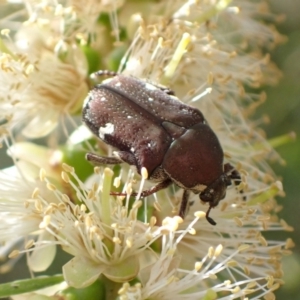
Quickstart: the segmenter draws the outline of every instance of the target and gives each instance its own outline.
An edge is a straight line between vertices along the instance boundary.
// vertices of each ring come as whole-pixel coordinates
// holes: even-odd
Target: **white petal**
[[[29,257],[28,262],[28,264],[32,271],[36,272],[40,272],[46,270],[51,264],[56,254],[56,245],[53,243],[49,243],[49,246],[35,249]],[[46,231],[40,235],[38,241],[54,241],[54,237],[47,232]]]
[[[81,143],[93,137],[93,135],[91,131],[84,125],[80,125],[70,136],[68,142],[73,145]]]
[[[36,138],[44,136],[51,132],[57,125],[58,119],[58,111],[53,110],[49,109],[50,110],[39,111],[39,115],[32,119],[23,130],[22,132],[26,137],[31,138]]]
[[[119,265],[111,265],[105,272],[104,270],[104,275],[111,280],[115,282],[126,282],[131,280],[136,277],[139,271],[140,267],[139,260],[137,256],[131,256],[122,261]]]
[[[77,256],[72,259],[66,264],[63,267],[63,273],[65,280],[68,284],[70,286],[77,288],[82,288],[88,286],[94,282],[103,272],[107,267],[106,265],[97,263],[99,264],[92,263],[92,261],[87,259],[83,257],[79,257]]]

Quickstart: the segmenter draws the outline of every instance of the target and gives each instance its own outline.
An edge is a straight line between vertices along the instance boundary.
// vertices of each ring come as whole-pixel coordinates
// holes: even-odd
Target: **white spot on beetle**
[[[158,88],[153,85],[149,83],[146,83],[145,86],[146,89],[151,90],[158,90],[156,89]]]
[[[100,101],[107,101],[107,100],[104,96],[100,98]]]
[[[132,147],[131,146],[130,151],[134,153],[135,149]]]
[[[105,124],[105,127],[100,127],[99,130],[99,137],[102,139],[104,139],[104,135],[108,134],[112,134],[114,131],[114,125],[112,123],[109,123]]]
[[[128,119],[134,118],[131,116],[127,116],[127,120]]]
[[[150,97],[149,96],[148,101],[152,102],[154,99]]]
[[[117,87],[121,87],[122,85],[122,83],[120,82],[118,82],[114,85]]]
[[[156,146],[156,142],[152,141],[148,142],[150,143],[147,143],[148,148],[150,148],[150,149],[155,147]]]

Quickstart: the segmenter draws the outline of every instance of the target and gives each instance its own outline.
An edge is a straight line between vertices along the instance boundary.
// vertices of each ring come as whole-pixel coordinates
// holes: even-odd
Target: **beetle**
[[[109,78],[96,85],[89,93],[83,105],[82,119],[88,128],[99,138],[106,143],[119,150],[111,157],[100,156],[94,153],[87,153],[86,159],[95,164],[116,164],[127,163],[136,167],[138,173],[140,174],[143,167],[148,171],[148,179],[157,183],[151,189],[141,192],[141,197],[146,197],[174,183],[184,190],[178,214],[183,218],[188,210],[190,193],[199,194],[200,200],[210,203],[206,215],[206,220],[213,225],[217,223],[209,216],[210,210],[217,205],[225,197],[227,188],[233,181],[236,185],[241,183],[241,175],[228,163],[223,164],[224,156],[223,151],[218,138],[205,119],[201,111],[182,102],[175,96],[173,91],[163,86],[130,76],[108,71],[97,71],[93,76],[109,76]]]

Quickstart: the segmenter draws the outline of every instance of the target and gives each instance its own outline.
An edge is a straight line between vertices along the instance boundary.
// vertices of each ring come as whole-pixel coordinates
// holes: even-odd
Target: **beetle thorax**
[[[166,154],[165,154],[162,166],[164,170],[173,181],[179,186],[185,189],[191,190],[195,193],[199,193],[219,179],[223,173],[223,152],[219,142],[216,136],[209,126],[200,122],[191,128],[185,131],[185,133],[177,139],[174,140]]]

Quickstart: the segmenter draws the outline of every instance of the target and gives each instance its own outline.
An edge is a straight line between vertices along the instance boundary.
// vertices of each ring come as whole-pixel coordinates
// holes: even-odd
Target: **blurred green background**
[[[281,146],[276,149],[281,156],[286,162],[286,166],[281,166],[277,164],[271,165],[277,174],[282,177],[284,190],[287,196],[283,198],[278,198],[278,202],[285,207],[278,215],[294,228],[294,232],[287,234],[292,238],[296,245],[293,251],[293,255],[285,257],[283,261],[284,280],[286,283],[280,290],[276,292],[277,299],[292,299],[296,300],[300,299],[300,190],[300,0],[273,0],[268,2],[274,12],[286,15],[286,21],[277,26],[280,33],[288,36],[288,41],[276,49],[271,54],[272,59],[283,72],[283,77],[278,86],[267,88],[266,90],[268,97],[266,102],[257,110],[257,115],[266,114],[270,117],[270,124],[263,127],[269,138],[271,138],[293,131],[297,134],[297,139],[293,142]],[[274,238],[285,239],[286,233],[276,233]]]
[[[286,162],[286,166],[282,166],[278,164],[273,164],[272,167],[278,175],[283,181],[284,189],[286,193],[286,198],[278,198],[279,204],[283,205],[284,209],[279,214],[280,218],[284,219],[288,224],[294,227],[294,232],[288,233],[296,245],[291,256],[284,257],[283,263],[284,279],[286,283],[280,290],[276,292],[276,298],[280,300],[287,299],[291,299],[300,300],[300,226],[298,225],[300,222],[300,165],[300,0],[273,0],[268,2],[274,12],[286,15],[286,21],[277,26],[280,33],[288,36],[288,41],[274,50],[271,54],[273,60],[283,72],[283,77],[278,86],[266,88],[268,97],[267,101],[257,110],[257,117],[267,113],[270,119],[270,123],[262,127],[267,133],[268,138],[273,138],[293,131],[297,134],[298,138],[293,142],[281,146],[277,148],[278,152]],[[28,270],[24,261],[20,268],[13,271],[5,276],[0,273],[0,282],[6,282],[16,278],[23,278],[28,276]],[[11,163],[3,160],[5,149],[0,149],[0,167],[3,168]],[[287,234],[285,233],[277,232],[271,237],[280,240],[286,240]],[[68,258],[60,257],[63,260]],[[59,264],[64,263],[60,260]]]

